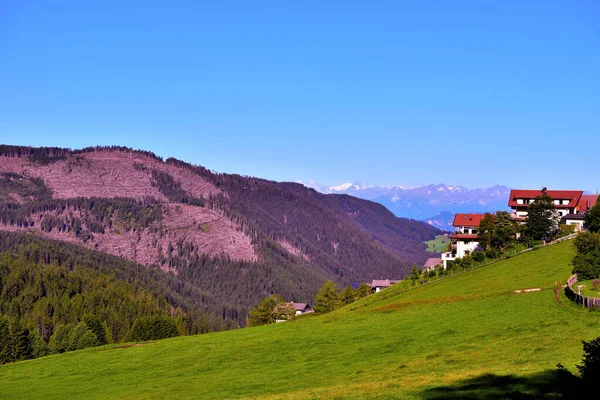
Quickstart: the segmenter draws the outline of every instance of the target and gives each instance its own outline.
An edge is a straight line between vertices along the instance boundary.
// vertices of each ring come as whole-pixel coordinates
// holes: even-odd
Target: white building
[[[444,270],[447,266],[447,262],[460,258],[462,258],[466,255],[471,253],[477,249],[479,245],[478,240],[478,231],[481,220],[484,218],[485,214],[456,214],[453,224],[457,229],[456,233],[449,236],[451,240],[451,251],[442,253],[442,259]]]
[[[541,190],[511,190],[508,205],[513,211],[514,218],[522,222],[527,216],[527,210],[529,205],[534,202],[537,197],[547,195],[552,199],[559,219],[569,214],[577,214],[580,202],[584,191],[568,190],[546,190],[546,187]]]

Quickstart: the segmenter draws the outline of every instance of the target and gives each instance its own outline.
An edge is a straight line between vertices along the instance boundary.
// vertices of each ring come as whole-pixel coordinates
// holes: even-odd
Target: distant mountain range
[[[377,202],[383,205],[399,217],[410,218],[425,221],[439,229],[452,230],[452,221],[455,213],[466,212],[492,212],[500,210],[507,210],[507,204],[510,191],[509,187],[498,185],[484,189],[471,189],[455,185],[435,184],[410,189],[402,186],[394,187],[369,187],[356,183],[346,183],[336,186],[314,188],[323,193],[342,193]]]

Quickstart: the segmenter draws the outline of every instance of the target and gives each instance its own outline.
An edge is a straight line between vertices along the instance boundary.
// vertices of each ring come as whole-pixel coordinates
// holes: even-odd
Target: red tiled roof
[[[479,235],[475,234],[454,234],[449,236],[452,239],[477,239]]]
[[[567,190],[547,190],[546,194],[554,200],[569,200],[569,203],[565,205],[555,205],[556,208],[573,208],[578,204],[583,193],[583,191]],[[530,199],[532,200],[544,193],[540,190],[516,190],[512,189],[510,195],[508,205],[510,207],[527,207],[529,204],[518,204],[516,199]]]
[[[596,203],[598,198],[598,195],[582,195],[580,200],[577,206],[579,213],[587,211],[593,207]]]
[[[456,214],[453,222],[453,226],[460,227],[458,226],[473,227],[479,227],[481,220],[484,218],[485,214]]]

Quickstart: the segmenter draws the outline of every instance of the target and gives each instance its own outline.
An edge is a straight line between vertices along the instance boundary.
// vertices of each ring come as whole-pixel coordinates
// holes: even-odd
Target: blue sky
[[[0,142],[12,144],[49,145],[77,148],[97,144],[116,144],[151,150],[164,157],[172,156],[217,170],[288,181],[307,180],[328,184],[356,181],[380,185],[414,186],[441,182],[479,188],[501,183],[513,187],[581,188],[594,191],[600,178],[600,4],[596,1],[387,1],[161,2],[107,2],[2,0],[0,8]]]

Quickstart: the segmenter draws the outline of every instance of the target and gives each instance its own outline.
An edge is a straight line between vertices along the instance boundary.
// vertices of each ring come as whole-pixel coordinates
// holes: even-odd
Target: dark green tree
[[[95,335],[98,345],[103,345],[108,343],[106,336],[106,330],[99,318],[90,314],[87,314],[83,316],[82,320]]]
[[[584,382],[592,382],[597,383],[597,380],[600,376],[600,336],[588,342],[583,341],[583,355],[582,364],[577,366],[578,369]]]
[[[255,309],[250,310],[248,314],[249,318],[249,326],[255,326],[270,324],[276,322],[277,316],[276,308],[280,305],[285,303],[279,295],[275,294],[266,297],[262,300]]]
[[[79,339],[77,343],[77,349],[82,349],[91,347],[95,347],[99,345],[99,343],[96,336],[93,331],[92,331],[88,329]]]
[[[341,292],[340,295],[340,299],[341,303],[346,305],[349,304],[353,303],[357,298],[357,294],[355,290],[353,289],[351,285],[347,285]]]
[[[330,312],[338,308],[340,304],[340,300],[338,290],[338,285],[329,280],[324,283],[324,284],[319,290],[315,298],[314,311],[320,314]]]
[[[580,280],[600,278],[600,233],[592,232],[584,232],[576,237],[573,243],[576,250],[576,254],[573,258],[572,263],[574,267],[572,272],[577,274]]]
[[[420,272],[416,264],[414,264],[412,268],[411,274],[410,277],[413,286],[414,286],[421,276]]]
[[[45,356],[49,354],[48,346],[46,343],[41,337],[37,331],[34,330],[29,332],[29,338],[31,345],[32,351],[32,355],[31,353],[32,358],[36,358]]]
[[[0,364],[7,363],[13,361],[12,357],[11,348],[11,338],[8,321],[0,315]]]
[[[71,332],[74,328],[74,324],[68,324],[66,325],[60,324],[56,326],[56,327],[50,339],[48,346],[50,352],[54,354],[63,352],[68,351],[69,347],[69,339]]]
[[[357,297],[360,298],[358,299],[363,298],[371,294],[371,288],[368,284],[364,283],[361,283],[357,290]]]
[[[505,246],[515,237],[516,231],[516,225],[511,219],[510,213],[503,211],[499,211],[495,214],[494,221],[494,227],[492,239],[492,246],[497,248],[501,248]]]
[[[480,246],[485,249],[489,249],[492,244],[492,240],[495,228],[495,216],[487,212],[484,217],[481,221],[478,230],[478,241]]]
[[[597,202],[591,209],[586,212],[584,219],[585,227],[591,232],[600,232],[600,202]]]
[[[539,196],[528,206],[528,214],[525,223],[528,235],[534,240],[541,240],[549,238],[555,233],[558,228],[558,222],[554,204],[552,199],[547,195]]]
[[[30,340],[29,335],[29,330],[25,327],[19,324],[15,324],[14,328],[11,334],[12,340],[12,358],[15,360],[26,360],[32,357],[32,349]]]
[[[70,333],[69,337],[69,341],[68,350],[72,351],[82,349],[81,344],[81,339],[89,330],[88,326],[83,322],[79,322],[75,327]]]

